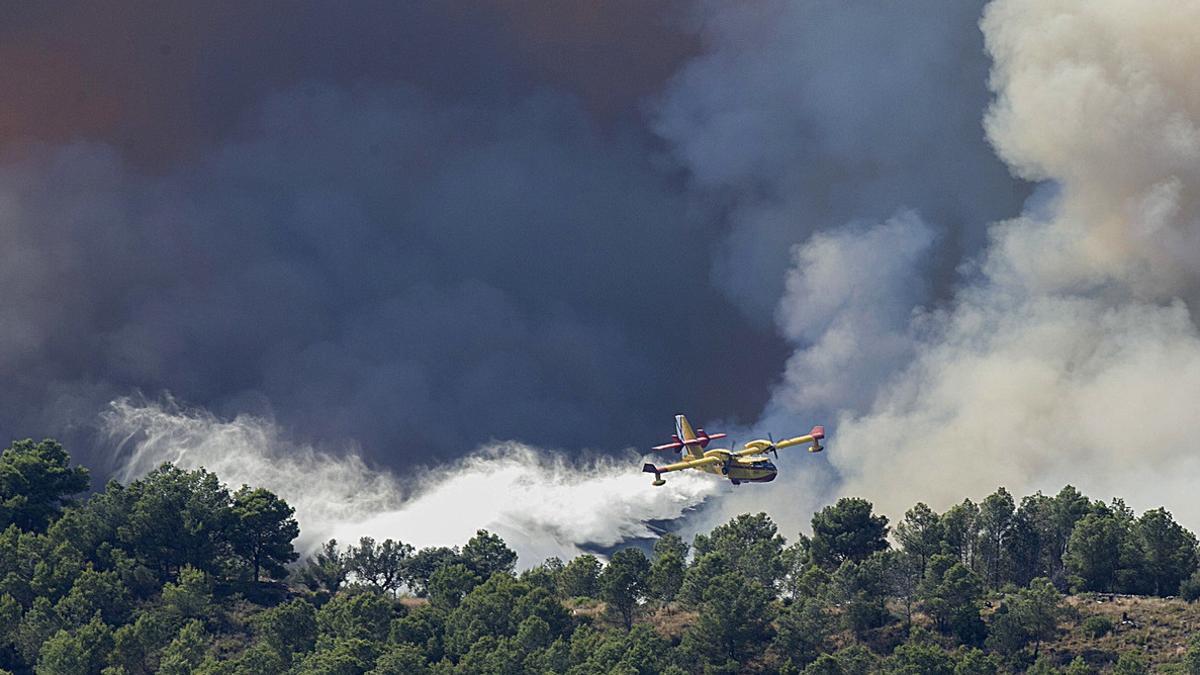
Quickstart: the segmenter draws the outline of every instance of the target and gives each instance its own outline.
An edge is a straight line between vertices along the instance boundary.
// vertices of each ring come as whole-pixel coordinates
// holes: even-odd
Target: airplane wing
[[[708,465],[719,464],[724,460],[718,457],[703,457],[703,458],[691,460],[686,460],[666,465],[660,467],[647,463],[643,467],[643,472],[660,474],[670,472],[691,468],[697,468]]]
[[[780,449],[796,445],[810,443],[809,452],[818,452],[823,449],[819,441],[825,437],[824,426],[814,426],[810,433],[806,435],[778,441],[773,444],[774,449]],[[771,441],[759,439],[744,444],[744,449],[731,453],[734,456],[739,457],[751,455],[762,454],[770,450],[772,446]]]

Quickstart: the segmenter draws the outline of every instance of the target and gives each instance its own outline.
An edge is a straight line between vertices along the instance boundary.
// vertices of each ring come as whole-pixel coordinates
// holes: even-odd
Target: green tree
[[[195,675],[258,675],[268,673],[280,673],[289,672],[285,663],[275,651],[263,643],[254,643],[231,660],[218,660],[214,655],[210,654],[195,671]],[[299,661],[301,655],[297,655]]]
[[[672,602],[679,593],[686,568],[687,544],[674,534],[666,534],[655,542],[652,561],[650,567],[648,581],[648,594],[653,598],[665,604]]]
[[[1142,554],[1142,570],[1146,584],[1153,594],[1162,596],[1178,594],[1181,583],[1197,571],[1197,541],[1195,536],[1174,521],[1170,513],[1162,508],[1145,512],[1135,523],[1133,532]]]
[[[1062,595],[1047,578],[1039,578],[1032,581],[1029,586],[1017,593],[1016,609],[1034,642],[1034,657],[1036,658],[1043,641],[1053,639],[1058,631],[1058,624],[1066,616],[1068,609],[1064,606]]]
[[[843,607],[842,619],[847,627],[861,638],[868,630],[883,626],[889,618],[886,606],[887,595],[885,567],[888,559],[881,551],[858,563],[848,559],[843,562],[834,573],[832,586],[834,597]]]
[[[477,576],[465,565],[459,563],[440,568],[435,571],[428,583],[428,589],[427,593],[430,601],[434,606],[447,610],[451,610],[458,606],[462,599],[481,583],[481,579]]]
[[[513,573],[518,555],[504,543],[500,537],[485,530],[478,530],[475,536],[470,539],[463,547],[461,554],[462,562],[478,576],[485,580],[495,573]]]
[[[813,516],[811,546],[813,561],[828,568],[835,568],[846,560],[858,562],[864,560],[872,553],[889,547],[886,540],[888,529],[887,517],[872,515],[872,503],[860,498],[841,498],[833,506],[827,506]]]
[[[548,636],[551,641],[565,634],[571,625],[570,616],[559,600],[543,588],[532,587],[505,574],[494,574],[471,591],[449,615],[445,623],[445,652],[453,659],[461,658],[480,640],[490,637],[498,640],[516,636],[521,625],[529,616],[538,616],[549,628]]]
[[[335,539],[329,539],[316,554],[307,559],[305,565],[298,571],[298,577],[303,584],[315,592],[325,592],[331,594],[337,592],[345,582],[349,573],[349,565],[345,554],[341,552]]]
[[[1179,595],[1188,602],[1194,602],[1200,598],[1200,569],[1192,574],[1180,584]]]
[[[961,562],[974,570],[979,528],[979,506],[969,499],[964,499],[964,501],[948,509],[939,520],[942,536],[942,551],[957,558]]]
[[[1020,507],[1013,513],[1009,535],[1003,539],[1002,562],[1006,572],[1006,580],[1019,586],[1027,585],[1033,578],[1055,574],[1060,565],[1050,565],[1048,550],[1053,550],[1054,524],[1054,500],[1039,493],[1022,499]]]
[[[1062,602],[1062,596],[1047,578],[1038,578],[1025,588],[1008,597],[1000,609],[993,616],[988,646],[1010,656],[1031,643],[1033,647],[1032,658],[1037,659],[1042,641],[1052,639],[1057,633],[1059,623],[1068,612]]]
[[[1084,619],[1080,626],[1082,633],[1092,639],[1098,639],[1111,632],[1113,628],[1113,622],[1109,617],[1102,615],[1093,615]]]
[[[896,539],[902,550],[915,558],[918,562],[919,568],[923,571],[926,563],[931,556],[941,552],[942,529],[939,515],[923,503],[919,503],[906,512],[903,520],[896,525],[895,532]]]
[[[571,636],[568,652],[568,661],[575,665],[568,670],[571,675],[584,675],[594,673],[627,673],[631,675],[654,675],[667,672],[666,658],[670,652],[670,645],[647,625],[639,624],[627,632],[611,631],[599,632],[588,626],[579,627]]]
[[[559,594],[564,598],[583,597],[596,597],[598,593],[598,580],[601,569],[601,565],[598,559],[589,553],[577,556],[567,563],[559,577]]]
[[[980,566],[979,570],[988,588],[998,588],[1005,579],[1004,556],[1006,539],[1012,528],[1015,505],[1012,495],[1002,487],[981,502],[977,521],[979,528],[979,539],[977,561]]]
[[[1058,561],[1059,569],[1061,569],[1061,559],[1066,552],[1070,536],[1078,520],[1092,511],[1092,506],[1090,500],[1071,485],[1066,485],[1052,500],[1051,515],[1053,522],[1048,550],[1048,562]],[[1056,570],[1052,569],[1051,577]]]
[[[996,675],[1000,669],[1000,664],[994,655],[988,654],[977,648],[972,648],[964,651],[961,655],[954,671],[955,675]]]
[[[841,662],[834,656],[830,654],[822,654],[802,671],[803,675],[847,675],[848,671],[843,666]],[[865,673],[869,671],[861,671]]]
[[[513,638],[485,635],[470,645],[469,650],[461,656],[454,671],[464,675],[478,673],[502,675],[517,675],[523,672],[524,656],[520,647]]]
[[[369,537],[362,537],[358,546],[350,546],[347,552],[347,562],[349,569],[357,579],[385,592],[395,592],[406,582],[407,562],[413,551],[412,546],[386,538],[381,544]]]
[[[191,620],[182,627],[178,634],[164,650],[161,658],[158,672],[162,675],[191,675],[203,660],[210,640],[202,622],[198,620]]]
[[[228,491],[214,475],[202,469],[186,472],[167,463],[126,488],[132,503],[126,522],[118,531],[122,545],[158,574],[161,580],[171,579],[178,570],[187,565],[215,574],[221,574],[229,560],[229,543],[227,535],[232,524],[231,499]]]
[[[1121,566],[1124,529],[1121,523],[1111,515],[1089,514],[1078,521],[1069,539],[1065,561],[1066,569],[1073,577],[1075,586],[1084,591],[1113,591],[1117,581],[1117,573]]]
[[[167,616],[165,611],[157,610],[149,610],[138,614],[135,622],[119,627],[114,633],[114,648],[110,658],[112,665],[119,668],[128,675],[137,675],[155,672],[157,668],[157,657],[160,650],[168,644],[176,634],[178,620],[173,620]]]
[[[634,610],[638,603],[646,595],[646,579],[650,565],[644,554],[638,549],[628,548],[616,552],[604,568],[599,577],[601,597],[621,618],[626,630],[631,629]]]
[[[807,675],[811,672],[823,673],[828,672],[842,673],[846,675],[865,675],[881,671],[881,665],[877,656],[861,644],[853,644],[840,650],[832,655],[832,665],[836,670],[826,670],[830,665],[821,666],[823,658],[816,661],[803,671]]]
[[[1190,675],[1200,675],[1200,636],[1193,636],[1190,640],[1187,647],[1182,664],[1184,672]]]
[[[703,601],[703,594],[710,580],[722,574],[732,571],[732,567],[723,553],[715,551],[695,556],[691,565],[685,570],[682,584],[677,597],[684,604],[690,607],[698,606]]]
[[[1031,666],[1025,671],[1025,675],[1058,675],[1059,671],[1054,665],[1053,660],[1043,654],[1035,660]]]
[[[1151,672],[1148,662],[1144,654],[1139,649],[1131,649],[1121,653],[1111,672],[1115,675],[1144,675]]]
[[[827,603],[818,597],[799,597],[780,611],[776,623],[777,629],[771,648],[781,663],[789,663],[794,671],[804,667],[817,659],[820,654],[826,650],[826,643],[830,636],[834,622]]]
[[[25,663],[30,664],[36,663],[44,644],[62,628],[59,619],[53,609],[49,599],[44,596],[38,596],[24,614],[19,625],[16,630],[15,647]]]
[[[318,631],[315,608],[305,600],[297,598],[266,609],[251,618],[251,624],[258,640],[273,650],[285,665],[290,665],[294,655],[311,651],[315,645]]]
[[[727,573],[711,580],[706,589],[696,622],[685,634],[681,647],[686,654],[696,654],[707,664],[719,665],[727,662],[744,663],[748,657],[759,652],[771,636],[772,611],[769,593],[755,579],[747,579],[739,573]]]
[[[161,603],[164,610],[169,616],[179,619],[206,619],[211,615],[213,602],[213,582],[211,577],[201,569],[186,566],[180,570],[177,582],[164,584],[162,588]]]
[[[894,551],[890,550],[879,553],[885,556],[885,581],[888,594],[904,606],[906,630],[912,626],[913,605],[919,599],[925,577],[925,563],[918,556],[905,551]]]
[[[1093,675],[1097,671],[1090,666],[1082,656],[1076,656],[1061,672],[1065,675]]]
[[[946,651],[937,645],[929,642],[917,640],[911,640],[896,648],[891,656],[885,661],[884,672],[899,675],[955,675],[955,660]]]
[[[410,644],[400,644],[388,646],[375,662],[374,668],[368,671],[367,675],[429,675],[431,671],[426,657],[418,647]]]
[[[233,495],[231,540],[233,552],[247,562],[252,574],[251,579],[256,582],[260,579],[260,572],[265,571],[269,578],[280,578],[286,574],[285,565],[299,558],[292,545],[292,541],[299,535],[299,526],[293,516],[295,510],[273,493],[265,489],[244,486]]]
[[[784,572],[782,553],[785,543],[783,537],[778,534],[777,527],[766,513],[742,514],[713,529],[709,535],[697,535],[694,540],[694,550],[697,557],[710,553],[720,553],[732,570],[739,572],[748,579],[756,580],[764,588],[772,591]]]
[[[19,602],[11,595],[7,593],[0,593],[0,664],[5,663],[5,658],[9,649],[15,644],[17,637],[17,629],[19,625],[22,613],[22,608]]]
[[[980,608],[982,596],[982,583],[977,574],[954,556],[940,554],[931,558],[925,579],[922,584],[920,593],[925,610],[934,619],[937,630],[954,635],[965,644],[977,644],[983,639],[985,628],[980,617]]]
[[[336,638],[328,641],[316,650],[306,655],[292,671],[293,675],[360,675],[372,668],[375,660],[382,645],[362,638]]]
[[[544,560],[538,565],[525,570],[517,576],[520,580],[530,585],[543,588],[549,592],[557,594],[558,590],[558,580],[564,568],[562,560],[557,557],[551,557]]]
[[[110,571],[97,571],[90,565],[75,579],[70,591],[57,604],[54,611],[67,625],[76,626],[86,623],[98,612],[104,621],[110,625],[120,625],[126,622],[132,606],[132,600],[128,591],[116,572]]]
[[[462,562],[458,550],[448,547],[427,547],[419,550],[409,557],[406,563],[406,573],[407,583],[414,594],[423,598],[428,592],[428,583],[434,572],[443,567]]]
[[[96,616],[87,624],[72,632],[60,630],[41,647],[35,671],[38,675],[98,675],[104,666],[106,656],[113,646],[112,630]]]
[[[88,471],[80,467],[70,467],[70,456],[56,440],[48,439],[36,443],[29,439],[14,442],[0,453],[0,531],[11,524],[28,531],[41,531],[61,513],[62,508],[74,503],[71,497],[87,489],[89,485]]]
[[[429,663],[438,663],[443,657],[443,640],[445,628],[446,615],[443,611],[432,606],[427,605],[418,607],[401,618],[393,620],[390,630],[389,641],[393,643],[409,643],[419,647]]]
[[[337,594],[317,611],[316,620],[319,636],[348,639],[361,639],[373,642],[382,642],[387,638],[395,610],[393,602],[379,593],[364,589],[357,591],[348,591]]]

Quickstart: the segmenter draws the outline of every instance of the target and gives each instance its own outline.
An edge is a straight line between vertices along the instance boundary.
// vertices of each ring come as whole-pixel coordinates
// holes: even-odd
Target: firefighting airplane
[[[769,482],[775,480],[777,469],[767,456],[768,451],[777,455],[777,449],[808,443],[810,452],[819,452],[824,449],[820,442],[825,436],[823,426],[816,426],[806,435],[779,441],[758,439],[744,444],[743,449],[737,451],[722,449],[705,450],[710,441],[726,437],[725,433],[707,434],[703,428],[694,431],[685,416],[676,414],[676,433],[672,436],[673,442],[653,447],[654,451],[679,450],[683,455],[682,461],[659,467],[649,463],[644,464],[643,472],[655,474],[654,486],[664,485],[663,473],[688,469],[696,469],[728,478],[734,486],[744,482]]]

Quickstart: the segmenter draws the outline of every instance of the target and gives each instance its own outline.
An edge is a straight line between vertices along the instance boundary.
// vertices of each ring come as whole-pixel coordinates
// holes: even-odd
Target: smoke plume
[[[894,517],[920,499],[940,509],[968,495],[979,497],[1002,485],[1017,493],[1056,489],[1069,482],[1096,496],[1125,496],[1137,509],[1165,505],[1192,527],[1200,525],[1191,482],[1200,463],[1194,440],[1200,429],[1193,405],[1200,393],[1200,341],[1194,316],[1200,219],[1200,78],[1193,66],[1200,51],[1188,28],[1200,22],[1200,3],[1087,3],[999,0],[989,5],[981,23],[993,64],[990,81],[996,97],[986,116],[987,137],[1016,174],[1044,184],[1021,217],[993,224],[976,269],[946,305],[923,311],[921,301],[903,297],[918,316],[894,333],[916,339],[911,359],[901,370],[882,369],[870,405],[843,407],[829,455],[839,477],[836,493],[865,495]],[[794,411],[859,370],[837,368],[822,379],[818,369],[793,367],[774,404]],[[821,310],[820,294],[790,293],[780,309],[783,320]],[[806,265],[816,242],[802,249],[791,278],[801,286],[820,284],[820,270]],[[885,293],[888,285],[875,269],[849,265],[841,284],[871,283]],[[823,361],[828,330],[793,355],[791,365]],[[897,255],[893,242],[856,237],[857,244],[873,248],[864,258]],[[880,296],[840,309],[837,320],[851,322]]]

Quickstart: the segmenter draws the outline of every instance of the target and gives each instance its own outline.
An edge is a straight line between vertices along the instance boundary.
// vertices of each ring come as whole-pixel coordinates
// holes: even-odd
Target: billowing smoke
[[[651,490],[634,457],[594,457],[578,461],[516,443],[492,444],[455,462],[434,467],[415,461],[395,473],[368,467],[351,448],[332,453],[291,441],[271,420],[245,415],[224,421],[203,410],[185,409],[172,401],[158,402],[116,400],[103,415],[104,429],[120,450],[122,467],[117,477],[133,481],[166,461],[187,469],[205,467],[233,487],[243,484],[267,487],[294,506],[301,530],[298,548],[308,553],[330,538],[349,544],[364,536],[398,539],[419,547],[462,545],[481,527],[501,535],[520,555],[520,565],[528,567],[551,555],[568,558],[585,551],[602,551],[621,542],[657,536],[648,524],[676,520],[714,493],[717,485],[698,476],[676,476],[664,488]]]
[[[1200,526],[1193,481],[1200,464],[1196,441],[1200,428],[1194,405],[1200,395],[1200,340],[1192,310],[1200,283],[1200,75],[1192,66],[1200,57],[1200,47],[1189,28],[1200,22],[1200,2],[1089,3],[998,0],[989,6],[981,23],[994,64],[990,79],[996,98],[986,117],[988,139],[1018,175],[1045,183],[1021,217],[990,226],[990,246],[979,256],[977,269],[944,307],[922,305],[918,297],[901,294],[893,310],[873,310],[895,293],[893,282],[875,265],[846,265],[840,271],[844,288],[867,284],[876,290],[838,310],[816,336],[804,334],[774,405],[796,412],[864,374],[855,363],[831,361],[826,343],[857,345],[836,334],[841,321],[866,340],[855,351],[874,367],[874,344],[913,350],[904,368],[878,368],[871,397],[847,396],[828,455],[840,480],[834,492],[866,495],[894,517],[920,499],[940,509],[968,495],[979,497],[1002,484],[1017,493],[1056,489],[1069,482],[1097,496],[1125,496],[1137,509],[1166,505],[1192,527]],[[823,273],[810,259],[827,245],[817,238],[800,250],[781,312],[785,327],[814,314],[823,317],[824,302],[840,293],[822,285]],[[904,259],[907,248],[890,239],[848,232],[862,262]],[[878,316],[894,319],[914,311],[910,321],[893,322],[891,339],[879,340]]]
[[[270,417],[306,442],[358,442],[363,455],[384,466],[405,467],[417,455],[451,461],[490,439],[516,439],[539,447],[619,449],[658,437],[679,405],[754,418],[787,348],[769,328],[743,320],[708,278],[709,254],[720,225],[691,213],[674,177],[659,169],[656,143],[638,117],[640,97],[657,90],[694,48],[695,38],[672,22],[675,3],[530,3],[490,0],[468,12],[439,2],[364,3],[349,11],[318,5],[282,8],[216,0],[207,10],[140,2],[123,12],[99,11],[87,2],[68,2],[56,11],[13,7],[0,29],[0,214],[0,435],[61,437],[76,458],[103,474],[109,448],[94,444],[94,417],[114,397],[168,392],[229,419],[245,412]],[[676,339],[680,315],[719,316],[722,329]]]
[[[850,222],[880,222],[911,209],[943,235],[925,260],[926,275],[911,281],[927,291],[944,292],[959,259],[982,245],[986,223],[1016,213],[1027,189],[1012,179],[983,138],[980,122],[988,100],[986,82],[988,63],[977,26],[982,2],[796,2],[777,0],[751,3],[699,3],[694,17],[705,51],[680,70],[655,109],[654,128],[669,141],[698,201],[716,204],[726,215],[727,229],[715,252],[714,279],[748,316],[768,323],[784,293],[792,246],[804,243],[812,233],[840,227]]]
[[[106,414],[106,431],[130,438],[118,467],[128,479],[167,458],[277,490],[298,506],[308,546],[326,536],[391,535],[416,543],[458,543],[477,526],[492,526],[532,557],[645,535],[643,519],[674,518],[710,494],[725,494],[705,518],[763,508],[791,535],[831,496],[857,492],[895,516],[919,499],[937,507],[1005,485],[1016,493],[1072,482],[1099,496],[1123,494],[1136,506],[1166,505],[1200,526],[1184,498],[1194,466],[1200,345],[1193,308],[1200,299],[1200,84],[1196,2],[1032,1],[775,2],[698,2],[680,24],[641,7],[627,18],[499,3],[462,24],[429,3],[408,14],[336,18],[300,11],[281,33],[268,15],[248,18],[230,47],[153,46],[192,94],[215,102],[175,146],[172,130],[140,121],[181,119],[178,109],[81,99],[82,123],[67,113],[42,130],[35,109],[0,107],[0,117],[28,141],[0,136],[0,428],[11,436],[74,433],[84,445],[97,409],[130,392],[171,392],[216,414],[122,403]],[[618,449],[655,439],[677,411],[742,440],[830,425],[829,453],[781,456],[779,481],[735,489],[683,476],[652,492],[632,457],[578,464],[531,447]],[[87,67],[44,71],[90,92],[145,57],[134,39],[128,52],[82,41]],[[54,21],[32,10],[0,31],[60,34]],[[474,518],[455,504],[461,494],[480,495]],[[612,49],[634,34],[655,48]],[[15,58],[32,52],[22,40],[5,40]],[[251,62],[236,78],[211,75]],[[315,491],[300,475],[328,476]],[[161,86],[145,100],[177,99]]]
[[[791,342],[810,345],[792,355],[787,364],[783,386],[773,403],[786,409],[805,410],[822,417],[844,409],[860,409],[871,403],[878,381],[910,361],[915,341],[908,326],[929,294],[928,281],[937,239],[935,232],[914,213],[904,212],[881,224],[866,226],[853,225],[813,236],[806,244],[795,248],[794,265],[787,277],[786,291],[777,316],[781,330]]]
[[[593,128],[571,100],[550,95],[495,107],[445,106],[405,86],[353,89],[312,85],[271,95],[250,118],[244,140],[223,144],[199,160],[157,177],[136,170],[106,144],[32,145],[0,162],[0,376],[0,429],[16,435],[58,435],[92,419],[109,400],[139,390],[155,396],[165,390],[228,417],[245,411],[273,416],[295,433],[326,442],[356,439],[369,457],[397,468],[410,461],[406,447],[449,460],[492,438],[513,438],[542,446],[619,448],[648,440],[669,426],[679,388],[693,392],[692,405],[719,408],[749,387],[701,388],[708,376],[734,385],[767,379],[777,358],[772,348],[733,352],[730,343],[770,344],[768,333],[731,321],[686,341],[676,340],[674,308],[694,305],[719,314],[726,303],[678,242],[705,241],[704,229],[686,221],[684,200],[670,191],[633,135]],[[84,436],[70,443],[78,458],[96,467]],[[710,363],[712,352],[730,356]]]
[[[771,322],[795,348],[758,423],[734,432],[739,439],[802,433],[817,421],[832,425],[842,410],[863,410],[874,401],[881,382],[911,361],[929,309],[952,297],[960,263],[986,245],[986,224],[1018,212],[1030,189],[1012,177],[985,140],[981,124],[989,99],[987,76],[989,63],[977,25],[983,2],[840,3],[784,2],[699,4],[693,17],[705,51],[682,68],[655,108],[655,131],[672,143],[673,155],[688,175],[692,199],[720,210],[727,227],[714,258],[714,281],[753,321]],[[745,510],[768,510],[789,534],[806,528],[812,512],[840,490],[839,474],[824,457],[781,456],[779,481],[732,494],[698,528]]]

